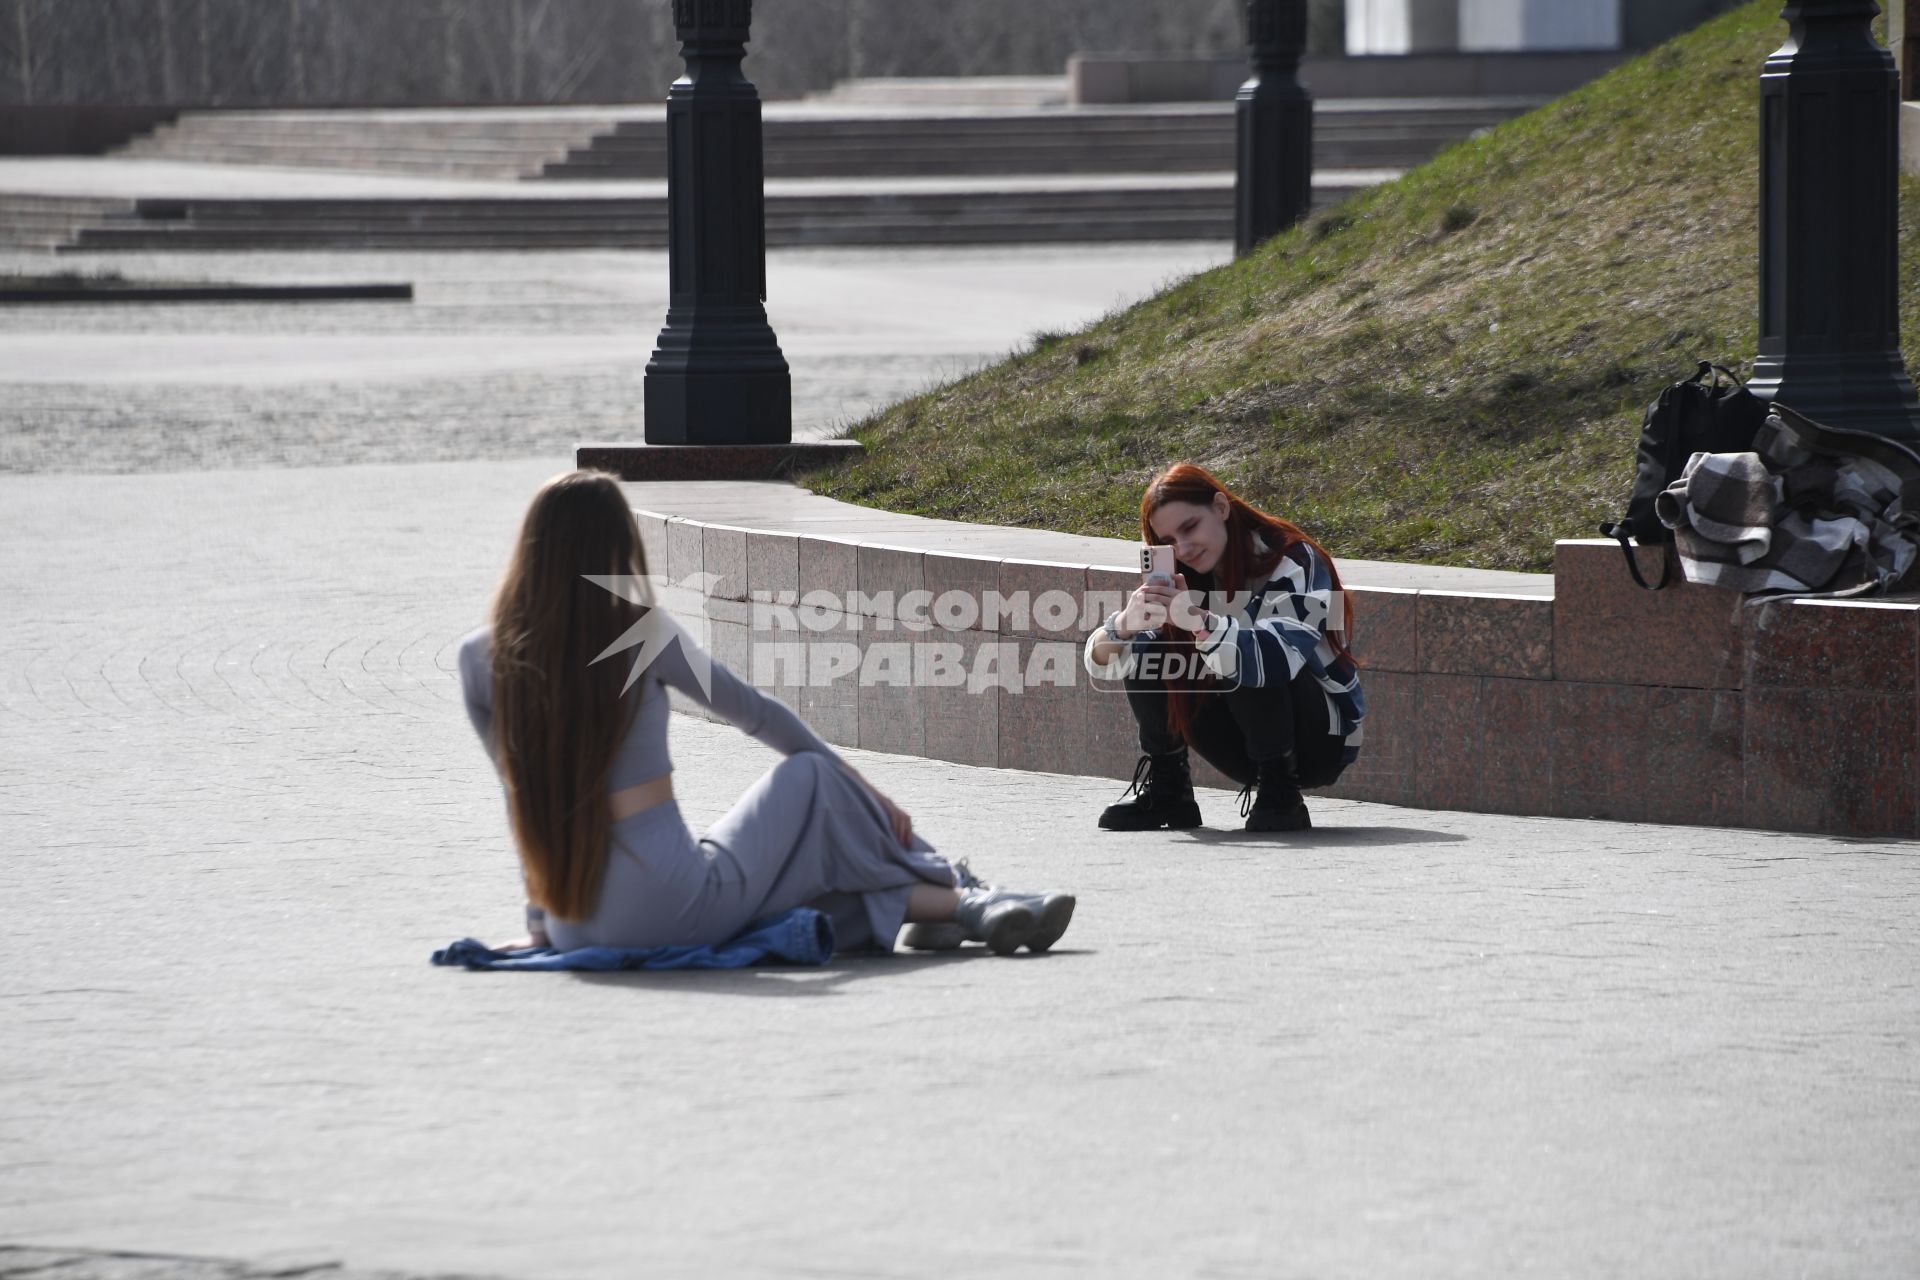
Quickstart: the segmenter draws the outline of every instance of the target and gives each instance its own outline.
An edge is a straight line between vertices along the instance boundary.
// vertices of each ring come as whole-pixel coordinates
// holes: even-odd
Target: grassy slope
[[[1756,353],[1757,69],[1785,35],[1777,0],[1755,0],[1544,109],[1449,150],[1430,164],[1280,237],[1243,261],[1194,277],[1077,335],[1046,335],[1008,361],[884,411],[852,428],[869,458],[809,483],[842,500],[937,516],[1122,537],[1136,536],[1139,491],[1156,465],[1182,456],[1201,462],[1258,505],[1298,520],[1342,556],[1522,569],[1547,568],[1555,537],[1586,536],[1624,504],[1640,413],[1661,385],[1689,372],[1696,356],[1742,366]],[[1903,180],[1902,304],[1905,351],[1920,354],[1920,184]]]

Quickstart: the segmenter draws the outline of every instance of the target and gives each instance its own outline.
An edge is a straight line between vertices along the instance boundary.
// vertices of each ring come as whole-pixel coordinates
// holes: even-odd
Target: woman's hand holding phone
[[[1169,584],[1156,575],[1143,583],[1131,593],[1122,611],[1119,624],[1122,632],[1114,637],[1120,640],[1129,640],[1144,631],[1163,625],[1168,619],[1175,597],[1186,590],[1185,576],[1176,572]]]

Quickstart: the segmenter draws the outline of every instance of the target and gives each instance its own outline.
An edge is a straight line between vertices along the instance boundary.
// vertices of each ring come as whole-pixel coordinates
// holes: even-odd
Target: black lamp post
[[[1307,35],[1308,0],[1245,0],[1251,75],[1237,93],[1236,255],[1245,255],[1261,242],[1301,220],[1310,211],[1312,195],[1312,99],[1297,77]]]
[[[851,439],[792,441],[791,373],[765,313],[766,263],[761,108],[757,92],[741,70],[751,26],[752,0],[674,0],[674,16],[687,73],[670,87],[667,105],[670,300],[668,314],[644,376],[644,443],[581,443],[575,449],[576,466],[610,470],[626,480],[776,479],[859,455],[862,447]]]
[[[1761,81],[1759,354],[1750,385],[1755,393],[1831,425],[1866,430],[1903,440],[1920,440],[1920,400],[1905,371],[1899,344],[1897,293],[1897,77],[1892,56],[1873,39],[1869,22],[1879,11],[1873,0],[1789,0],[1781,15],[1791,26],[1791,40],[1767,60]]]
[[[761,108],[758,92],[741,70],[751,23],[751,0],[674,0],[674,17],[687,73],[670,87],[667,104],[670,302],[666,320],[644,378],[644,435],[649,444],[776,444],[791,441],[790,371],[764,310],[766,271]]]

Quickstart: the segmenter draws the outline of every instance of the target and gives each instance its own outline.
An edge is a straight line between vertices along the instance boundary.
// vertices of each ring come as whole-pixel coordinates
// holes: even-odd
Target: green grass
[[[1585,537],[1624,506],[1641,412],[1662,385],[1691,372],[1696,357],[1746,367],[1756,351],[1757,70],[1786,35],[1777,0],[1754,0],[1537,112],[1449,149],[1429,164],[1309,221],[1240,261],[1194,277],[1076,334],[1045,334],[1004,362],[885,410],[851,428],[867,458],[807,481],[816,490],[850,502],[955,519],[1135,538],[1139,495],[1152,470],[1179,457],[1199,461],[1257,505],[1300,522],[1340,556],[1515,569],[1547,569],[1556,537]],[[1920,348],[1920,184],[1903,178],[1901,293],[1905,351]]]

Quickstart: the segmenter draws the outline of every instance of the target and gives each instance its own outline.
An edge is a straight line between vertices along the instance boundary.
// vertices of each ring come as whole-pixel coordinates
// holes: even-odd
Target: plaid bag
[[[1755,437],[1767,417],[1767,405],[1751,393],[1729,369],[1701,360],[1693,376],[1666,387],[1645,414],[1637,454],[1637,473],[1624,519],[1599,526],[1602,536],[1618,540],[1634,581],[1645,589],[1658,590],[1669,584],[1670,562],[1664,558],[1659,583],[1649,584],[1638,569],[1629,537],[1640,547],[1671,543],[1673,535],[1655,513],[1655,499],[1681,478],[1688,461],[1695,453],[1740,453],[1752,450]]]

